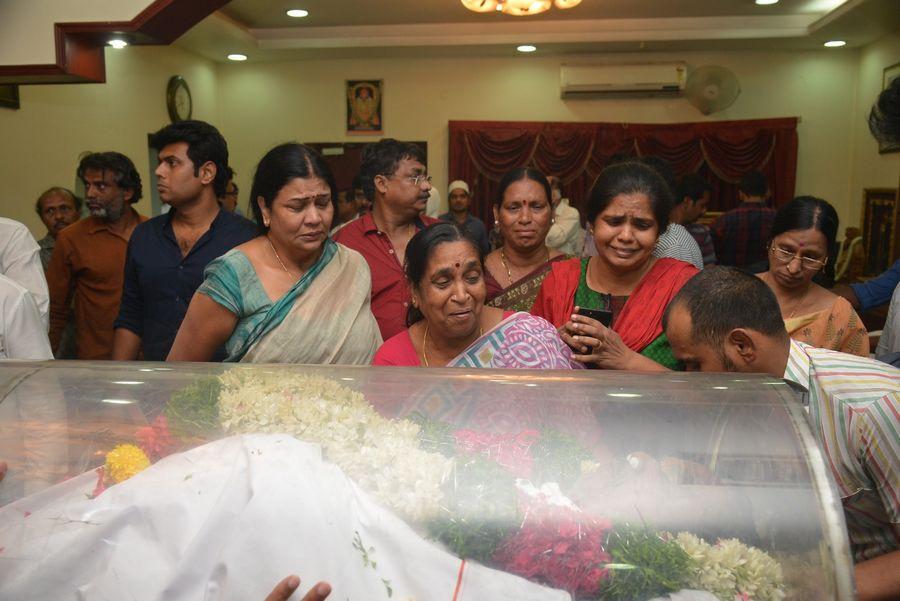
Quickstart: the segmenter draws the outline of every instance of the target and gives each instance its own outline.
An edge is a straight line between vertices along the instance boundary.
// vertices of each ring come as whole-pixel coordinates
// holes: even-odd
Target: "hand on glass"
[[[636,354],[623,343],[619,334],[594,319],[574,313],[561,329],[560,334],[563,341],[574,350],[573,358],[583,363],[592,363],[604,369],[612,369],[625,370],[630,368]]]
[[[285,578],[280,582],[276,586],[264,601],[287,601],[300,585],[300,578],[294,574]],[[323,582],[319,582],[313,588],[312,587],[300,601],[323,601],[328,597],[331,592],[331,588],[330,584]]]

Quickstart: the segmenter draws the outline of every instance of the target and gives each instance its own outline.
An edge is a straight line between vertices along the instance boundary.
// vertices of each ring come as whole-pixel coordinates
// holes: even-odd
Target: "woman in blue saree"
[[[330,364],[369,364],[382,339],[370,309],[370,272],[364,259],[356,252],[332,241],[328,236],[334,213],[334,180],[325,162],[316,152],[298,143],[289,143],[275,147],[264,156],[257,167],[251,192],[251,205],[262,234],[210,263],[204,273],[204,280],[192,300],[167,361],[209,361],[216,349],[224,344],[228,362]]]

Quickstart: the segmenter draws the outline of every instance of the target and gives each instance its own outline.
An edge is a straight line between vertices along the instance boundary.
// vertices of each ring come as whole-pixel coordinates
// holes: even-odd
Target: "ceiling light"
[[[482,13],[497,11],[516,16],[526,16],[538,14],[547,11],[554,5],[559,9],[568,9],[578,5],[583,0],[460,0],[464,7],[472,11]]]
[[[779,0],[755,0],[756,5],[772,5],[778,3]]]
[[[308,11],[303,9],[293,9],[286,11],[287,16],[295,18],[302,18],[308,16]]]
[[[128,404],[132,404],[136,401],[128,399],[118,399],[112,398],[110,399],[102,399],[101,402],[111,404],[119,404],[123,405]]]
[[[517,51],[524,53],[529,53],[534,52],[537,50],[536,46],[532,45],[521,45],[517,47]]]
[[[832,41],[825,42],[824,45],[825,47],[832,48],[841,47],[846,45],[846,41],[842,40],[830,40]]]
[[[117,39],[113,39],[108,42],[108,45],[116,49],[121,49],[127,46],[129,44],[125,40]]]
[[[232,61],[244,61],[248,59],[247,55],[237,53],[234,53],[227,55],[227,58]]]

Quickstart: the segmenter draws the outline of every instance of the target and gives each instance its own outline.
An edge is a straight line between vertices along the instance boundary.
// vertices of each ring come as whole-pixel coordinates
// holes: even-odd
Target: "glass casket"
[[[590,599],[609,600],[816,600],[853,598],[852,569],[841,508],[797,398],[782,381],[760,376],[712,374],[397,369],[252,365],[55,362],[0,364],[0,457],[10,468],[0,487],[0,599],[262,599],[282,577],[295,572],[307,583],[329,580],[336,600]]]

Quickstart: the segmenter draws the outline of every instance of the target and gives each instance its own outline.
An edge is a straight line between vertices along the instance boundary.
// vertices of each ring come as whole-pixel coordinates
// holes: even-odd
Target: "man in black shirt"
[[[119,315],[116,321],[112,360],[137,360],[142,350],[144,360],[165,361],[194,293],[202,281],[204,269],[209,262],[258,235],[256,226],[241,216],[221,208],[216,198],[224,194],[227,181],[228,152],[226,142],[213,125],[199,121],[182,121],[163,128],[152,136],[151,145],[159,150],[159,166],[156,171],[160,199],[170,205],[170,211],[146,221],[135,229],[128,246],[123,293]]]

